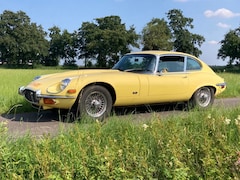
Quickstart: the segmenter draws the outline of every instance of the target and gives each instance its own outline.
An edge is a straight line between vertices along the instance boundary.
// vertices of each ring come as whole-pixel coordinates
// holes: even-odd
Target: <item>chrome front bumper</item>
[[[23,86],[18,89],[18,94],[19,94],[25,97],[25,99],[29,102],[33,104],[39,104],[39,101],[41,97],[40,98],[41,91],[39,90],[35,91],[30,89],[27,89]]]
[[[26,88],[23,86],[18,89],[18,94],[24,96],[27,101],[33,104],[34,104],[38,105],[41,98],[52,99],[74,99],[77,97],[73,96],[66,96],[50,95],[45,95],[41,94],[41,90],[33,90]]]

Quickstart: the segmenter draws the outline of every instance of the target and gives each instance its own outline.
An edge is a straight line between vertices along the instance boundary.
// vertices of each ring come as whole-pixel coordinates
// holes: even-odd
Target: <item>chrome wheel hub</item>
[[[208,106],[211,101],[211,94],[210,90],[206,88],[207,89],[200,89],[198,93],[197,94],[198,104],[203,107],[204,107]]]
[[[91,117],[95,117],[95,118],[99,117],[105,113],[107,107],[107,103],[105,102],[107,102],[106,98],[103,93],[96,91],[97,92],[93,92],[88,95],[86,99],[85,104],[87,114],[91,116]]]

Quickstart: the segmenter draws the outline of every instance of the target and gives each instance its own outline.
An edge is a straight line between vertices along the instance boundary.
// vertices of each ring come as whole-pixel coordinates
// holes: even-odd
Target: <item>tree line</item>
[[[112,15],[101,18],[97,18],[92,22],[83,22],[80,28],[71,33],[66,30],[62,30],[58,27],[54,26],[45,31],[42,26],[32,22],[24,11],[13,12],[6,9],[0,16],[0,62],[12,66],[20,67],[25,64],[30,63],[35,65],[40,64],[47,66],[55,66],[59,65],[60,60],[64,60],[64,65],[69,66],[75,66],[78,61],[86,67],[95,67],[108,68],[113,66],[123,54],[130,52],[134,48],[138,48],[142,50],[169,50],[184,52],[192,54],[198,57],[202,53],[200,48],[205,39],[203,36],[190,32],[194,27],[192,18],[185,17],[180,9],[171,9],[166,14],[166,19],[162,18],[154,18],[149,22],[145,26],[140,33],[137,33],[133,24],[127,29],[125,23],[122,22],[120,17]],[[227,33],[221,43],[221,48],[219,49],[218,58],[224,59],[229,58],[229,64],[238,63],[240,56],[240,28]]]

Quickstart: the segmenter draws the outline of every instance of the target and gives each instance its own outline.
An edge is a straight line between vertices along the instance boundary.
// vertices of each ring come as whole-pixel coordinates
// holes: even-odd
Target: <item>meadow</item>
[[[17,112],[28,112],[33,110],[29,104],[24,99],[24,98],[19,95],[18,94],[18,88],[21,86],[26,85],[31,81],[32,81],[34,77],[45,74],[61,72],[65,71],[67,70],[55,69],[0,69],[0,85],[1,83],[0,90],[1,93],[0,98],[0,114],[9,112],[10,114],[12,110],[16,111],[16,109],[15,108],[11,109],[16,105],[20,105],[21,107],[17,109]],[[240,81],[238,80],[239,74],[237,73],[229,73],[226,72],[222,73],[218,73],[220,76],[224,78],[227,83],[227,90],[217,97],[218,98],[235,97],[239,97],[240,95]]]
[[[59,134],[53,137],[49,134],[46,134],[40,139],[27,134],[23,137],[15,138],[8,135],[7,122],[0,122],[0,179],[118,179],[175,179],[179,180],[192,179],[240,179],[240,107],[230,108],[226,107],[224,108],[210,108],[205,111],[192,110],[186,114],[172,115],[165,117],[153,113],[151,116],[140,122],[136,122],[130,115],[123,119],[117,116],[111,116],[105,123],[97,121],[87,123],[87,119],[79,122],[74,122],[73,129],[59,131]],[[16,70],[0,69],[1,76],[0,81],[1,84],[0,89],[1,94],[0,98],[0,114],[8,112],[14,105],[20,104],[24,106],[16,109],[16,113],[25,111],[32,111],[31,107],[26,103],[22,97],[17,94],[18,87],[26,84],[39,74],[45,74],[64,70]],[[216,98],[236,97],[240,97],[240,88],[238,78],[239,74],[235,73],[223,72],[218,74],[226,80],[228,87],[226,91]]]
[[[15,106],[16,105],[22,105],[22,108],[17,109],[20,110],[17,112],[26,112],[31,111],[33,110],[29,104],[25,101],[23,97],[21,97],[18,93],[18,89],[20,86],[24,86],[26,85],[33,80],[34,77],[44,74],[54,73],[58,72],[62,72],[65,70],[57,69],[0,69],[0,76],[1,74],[0,81],[0,85],[1,83],[0,90],[1,93],[0,98],[0,114],[5,113],[6,113],[10,110],[15,110],[11,108]]]

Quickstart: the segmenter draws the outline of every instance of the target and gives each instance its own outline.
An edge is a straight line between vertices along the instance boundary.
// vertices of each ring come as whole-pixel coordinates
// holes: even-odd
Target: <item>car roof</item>
[[[145,51],[141,51],[128,53],[129,54],[147,54],[162,55],[168,54],[177,55],[182,55],[187,56],[185,55],[190,56],[197,58],[196,57],[190,54],[181,52],[171,51],[167,51],[153,50],[149,50]]]

